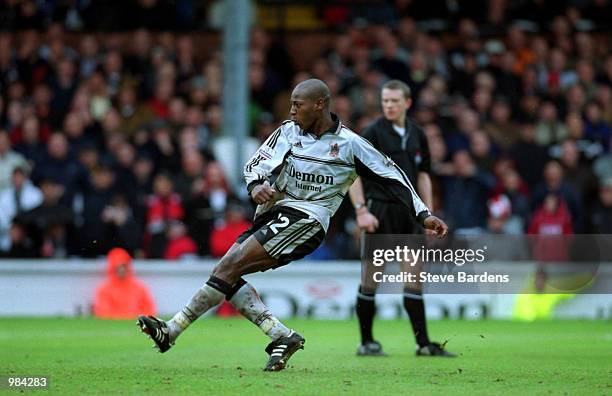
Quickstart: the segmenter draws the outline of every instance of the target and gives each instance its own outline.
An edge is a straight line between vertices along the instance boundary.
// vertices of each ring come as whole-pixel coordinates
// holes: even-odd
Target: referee
[[[400,80],[392,80],[383,85],[381,96],[383,115],[364,131],[363,136],[371,142],[374,147],[391,158],[404,172],[409,178],[412,185],[417,186],[417,192],[428,207],[432,208],[432,187],[430,175],[430,159],[429,148],[423,130],[405,114],[412,104],[410,87]],[[390,201],[383,185],[367,180],[358,178],[348,191],[355,208],[358,226],[367,233],[388,234],[413,234],[421,232],[418,224],[413,220],[407,208]],[[439,344],[430,341],[427,332],[422,285],[411,285],[404,288],[403,302],[410,319],[417,345],[416,356],[442,356],[451,357],[455,355],[447,351]],[[372,335],[373,320],[376,312],[375,300],[376,286],[361,284],[357,296],[356,311],[360,327],[361,343],[356,354],[363,356],[378,356],[385,355],[379,342],[375,341]]]

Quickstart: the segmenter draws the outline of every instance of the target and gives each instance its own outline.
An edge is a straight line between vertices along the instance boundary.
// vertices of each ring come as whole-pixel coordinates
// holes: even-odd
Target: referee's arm
[[[369,211],[365,202],[365,196],[362,182],[360,177],[358,177],[351,186],[349,190],[349,195],[352,203],[355,209],[356,218],[357,224],[360,229],[370,233],[375,232],[379,225],[378,219],[371,213]]]

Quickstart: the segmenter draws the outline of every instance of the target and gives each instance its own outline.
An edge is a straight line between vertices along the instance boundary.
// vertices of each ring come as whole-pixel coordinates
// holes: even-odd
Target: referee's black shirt
[[[431,166],[429,146],[422,128],[413,120],[406,116],[405,129],[405,133],[403,137],[394,130],[392,122],[383,117],[381,117],[365,129],[362,136],[369,140],[374,147],[391,158],[405,173],[414,187],[418,192],[418,173],[423,172],[430,173]],[[391,201],[387,189],[383,186],[375,182],[363,180],[365,198],[368,200]]]

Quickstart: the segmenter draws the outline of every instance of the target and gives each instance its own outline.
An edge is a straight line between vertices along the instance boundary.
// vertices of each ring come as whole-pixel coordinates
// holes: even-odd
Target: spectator
[[[166,78],[166,79],[159,81],[155,86],[154,95],[150,100],[148,104],[150,109],[156,117],[163,119],[167,119],[170,114],[169,104],[170,100],[173,95],[174,91],[174,82],[170,79]]]
[[[517,132],[518,128],[516,124],[511,118],[511,109],[509,104],[505,99],[499,98],[492,103],[489,122],[488,120],[483,126],[483,130],[487,133],[494,143],[494,144],[507,151],[517,142],[519,137]]]
[[[542,71],[539,76],[539,82],[542,89],[550,93],[559,92],[566,89],[576,81],[576,76],[574,72],[566,69],[567,65],[567,57],[561,48],[553,48],[549,53],[548,65],[547,69]]]
[[[8,101],[4,114],[3,121],[2,125],[4,130],[9,133],[9,136],[14,136],[19,127],[22,123],[24,118],[24,106],[22,102],[18,100]]]
[[[444,202],[445,214],[450,225],[457,234],[478,234],[483,232],[486,226],[487,214],[486,202],[488,193],[495,185],[495,180],[493,176],[477,168],[469,153],[463,150],[457,152],[453,155],[454,175],[446,178],[444,182]]]
[[[608,153],[600,156],[592,163],[592,170],[597,177],[600,182],[609,178],[612,177],[612,154]]]
[[[136,220],[139,225],[144,226],[146,221],[146,216],[148,209],[148,200],[153,191],[154,165],[151,159],[145,155],[142,155],[136,158],[131,170],[135,178],[134,191],[134,195],[131,202],[132,207]]]
[[[136,87],[126,82],[120,89],[117,96],[118,100],[118,111],[121,117],[121,121],[119,129],[129,137],[133,136],[137,130],[146,126],[154,119],[154,113],[150,108],[138,102],[138,99]]]
[[[33,178],[36,183],[44,178],[53,178],[59,181],[64,189],[62,196],[62,202],[68,205],[72,205],[73,199],[76,193],[82,190],[86,179],[86,173],[83,167],[73,157],[70,152],[67,138],[61,133],[55,132],[50,137],[47,147],[47,152],[44,161],[34,169]]]
[[[516,165],[516,169],[521,177],[527,184],[530,189],[540,182],[543,169],[548,156],[545,148],[540,146],[535,143],[535,127],[531,124],[523,124],[520,128],[520,140],[514,145],[510,151],[510,155]]]
[[[511,210],[508,223],[511,225],[514,231],[513,234],[522,233],[526,230],[528,221],[530,214],[530,205],[527,187],[521,179],[517,172],[513,168],[509,168],[504,170],[501,176],[501,189],[499,193],[506,197],[509,201]]]
[[[585,115],[585,123],[584,136],[589,140],[600,143],[603,147],[605,152],[610,151],[610,140],[612,137],[612,126],[605,121],[602,116],[601,106],[596,102],[591,102],[586,106]]]
[[[112,221],[109,217],[109,211],[105,209],[110,206],[112,200],[116,193],[115,186],[115,174],[109,166],[105,165],[100,165],[92,170],[91,181],[85,189],[83,195],[83,224],[79,231],[81,254],[86,257],[96,257],[106,253],[110,247],[106,244],[114,242],[106,239],[105,220]]]
[[[176,221],[170,224],[167,235],[168,243],[163,257],[167,260],[177,260],[189,257],[194,257],[197,253],[197,248],[196,244],[187,233],[187,227],[181,222]]]
[[[607,85],[600,85],[597,94],[597,103],[601,106],[602,112],[602,118],[608,125],[612,125],[612,81]],[[610,56],[611,61],[609,63],[611,64],[610,68],[612,69],[612,56]]]
[[[587,232],[595,234],[612,234],[612,178],[607,178],[601,183],[598,196],[598,201],[590,214],[589,224]]]
[[[460,150],[469,150],[470,138],[473,133],[479,129],[480,124],[477,113],[471,110],[458,114],[457,126],[457,130],[448,136],[446,141],[449,152],[451,155]]]
[[[544,181],[535,187],[532,196],[532,208],[536,210],[540,208],[545,199],[552,194],[558,197],[562,202],[564,207],[569,210],[572,223],[572,230],[579,232],[582,230],[581,223],[581,214],[580,203],[578,194],[566,180],[562,166],[559,162],[552,160],[547,163],[544,170]]]
[[[208,198],[212,210],[216,219],[223,219],[227,205],[231,199],[235,198],[233,193],[225,176],[225,173],[220,163],[216,162],[209,162],[206,168],[206,175],[204,189],[204,193]]]
[[[170,175],[165,173],[160,173],[155,178],[153,184],[153,195],[149,198],[146,222],[148,245],[148,258],[163,258],[168,243],[167,236],[171,222],[176,221],[181,221],[184,217],[184,209],[181,202],[180,196],[174,192],[174,184]]]
[[[100,50],[98,42],[93,34],[86,34],[81,39],[79,44],[80,46],[79,56],[80,54],[79,71],[79,76],[85,79],[91,76],[98,66],[100,62]]]
[[[28,178],[28,173],[26,169],[18,167],[13,170],[12,179],[12,186],[0,191],[0,251],[9,251],[11,248],[11,237],[16,233],[23,233],[22,227],[18,227],[19,229],[12,230],[13,218],[18,215],[39,205],[43,199],[41,191],[35,186],[31,182]]]
[[[30,163],[31,167],[42,166],[45,158],[46,149],[41,137],[38,119],[31,115],[28,119],[24,121],[19,143],[15,145],[15,151],[21,154]]]
[[[103,62],[102,67],[108,86],[110,96],[115,97],[125,79],[125,75],[123,72],[123,61],[121,53],[117,50],[111,50],[106,53]]]
[[[189,234],[197,243],[198,253],[201,255],[208,255],[210,251],[209,247],[210,233],[213,227],[216,217],[216,212],[211,207],[209,191],[207,187],[206,167],[204,165],[202,155],[197,151],[193,150],[189,150],[184,153],[183,160],[183,171],[177,182],[181,188],[184,199],[185,210],[186,214],[185,219]]]
[[[16,216],[15,221],[24,226],[27,230],[27,234],[31,238],[33,245],[38,257],[51,258],[64,258],[74,250],[74,230],[75,216],[73,210],[60,202],[65,189],[58,181],[50,177],[48,177],[40,181],[40,187],[43,197],[41,204]]]
[[[69,112],[64,119],[63,130],[67,138],[71,153],[73,156],[86,146],[97,146],[97,138],[86,132],[86,126],[81,116],[75,112]]]
[[[116,194],[109,204],[102,209],[101,216],[103,233],[100,243],[102,247],[101,251],[106,251],[112,246],[122,247],[129,252],[137,252],[140,248],[140,243],[142,239],[142,235],[141,228],[133,214],[126,198],[120,194]]]
[[[544,102],[540,108],[538,121],[536,125],[535,136],[535,142],[540,145],[547,146],[558,143],[567,137],[568,131],[564,123],[559,120],[557,116],[557,110],[555,106],[552,102]]]
[[[238,204],[235,203],[228,206],[226,212],[225,221],[220,225],[215,227],[210,236],[210,245],[211,255],[214,257],[222,257],[230,248],[238,237],[252,225],[246,218],[244,208]]]
[[[108,253],[107,260],[107,279],[97,288],[93,306],[93,315],[102,319],[131,319],[141,314],[146,315],[155,315],[156,311],[154,301],[146,285],[136,278],[133,272],[132,260],[129,254],[124,250],[120,248],[114,248]]]
[[[560,162],[564,171],[565,177],[569,184],[578,195],[580,202],[587,207],[591,207],[597,194],[597,180],[592,170],[581,161],[580,153],[576,142],[572,140],[566,140],[561,145]]]
[[[53,94],[53,98],[51,101],[52,121],[52,125],[57,128],[61,126],[63,118],[70,106],[69,106],[76,91],[77,85],[76,72],[74,62],[69,59],[66,58],[58,60],[54,76],[51,78],[50,85]]]
[[[202,154],[196,148],[190,148],[183,151],[182,158],[182,168],[180,173],[176,179],[176,190],[180,195],[184,202],[188,202],[192,197],[200,194],[203,190],[205,181],[204,174],[206,168]]]
[[[561,197],[552,193],[547,195],[542,204],[535,212],[528,229],[528,234],[540,236],[533,240],[532,250],[534,259],[543,262],[562,262],[568,260],[568,245],[560,236],[573,234],[572,221],[571,215],[564,202]]]
[[[470,141],[470,151],[478,169],[490,173],[493,171],[494,159],[494,150],[488,136],[485,132],[479,130],[474,132],[471,136]]]
[[[157,119],[152,126],[152,153],[155,162],[159,167],[162,170],[172,173],[178,173],[180,170],[181,162],[180,153],[177,146],[177,143],[173,137],[169,125],[165,120]]]
[[[24,115],[22,122],[19,127],[12,130],[11,136],[11,140],[17,145],[24,140],[26,135],[40,137],[42,141],[47,141],[50,133],[50,130],[48,125],[41,126],[39,119],[36,115],[32,114]],[[30,106],[23,111],[28,113],[33,110]]]
[[[27,170],[28,165],[24,157],[15,151],[11,150],[11,143],[8,135],[4,130],[0,130],[0,191],[2,191],[10,186],[13,172],[16,168],[20,167]]]
[[[136,153],[134,147],[129,143],[125,141],[121,141],[114,150],[113,154],[114,164],[114,171],[116,178],[116,182],[117,190],[123,193],[130,203],[130,205],[136,205],[137,185],[136,178],[133,172],[134,164],[136,160]]]
[[[6,251],[0,250],[0,257],[15,259],[20,259],[36,257],[37,253],[31,239],[28,235],[24,226],[18,222],[13,222],[10,226],[8,237],[10,248]]]
[[[512,207],[510,199],[506,196],[502,194],[498,194],[490,199],[487,204],[488,210],[487,231],[493,234],[508,234],[519,235],[524,233],[523,223],[516,216],[512,216]]]

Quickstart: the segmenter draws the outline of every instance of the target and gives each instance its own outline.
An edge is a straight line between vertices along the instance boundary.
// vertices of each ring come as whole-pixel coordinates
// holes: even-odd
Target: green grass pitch
[[[45,375],[50,377],[50,388],[34,392],[42,394],[92,394],[223,395],[227,394],[260,395],[288,394],[293,395],[398,395],[551,394],[612,395],[612,323],[602,321],[561,321],[530,323],[494,321],[432,321],[429,326],[432,339],[448,341],[447,348],[462,355],[456,359],[415,358],[413,342],[407,321],[378,321],[375,326],[375,334],[391,356],[379,358],[354,356],[358,341],[356,321],[293,320],[286,322],[306,337],[305,351],[296,352],[285,371],[278,373],[261,372],[268,357],[263,350],[269,340],[245,319],[202,319],[185,332],[173,349],[162,355],[151,349],[152,342],[139,332],[134,321],[101,321],[90,319],[48,319],[0,318],[0,376],[15,375],[20,376]],[[15,394],[20,392],[3,388],[0,393]]]

